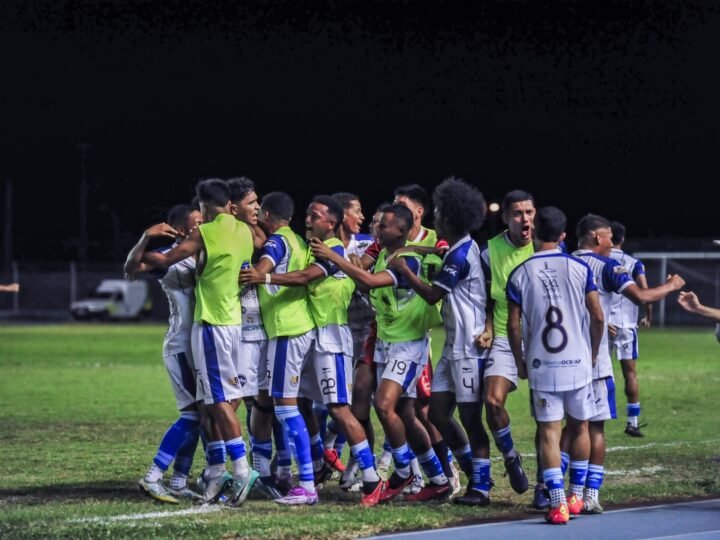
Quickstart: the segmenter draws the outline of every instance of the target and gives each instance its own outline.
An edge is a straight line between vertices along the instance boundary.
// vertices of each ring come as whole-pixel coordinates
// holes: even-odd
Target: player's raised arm
[[[720,323],[720,309],[709,307],[701,304],[696,294],[691,291],[683,291],[679,293],[678,302],[686,311],[700,315],[711,319],[719,323]]]
[[[156,267],[166,268],[179,261],[196,254],[204,249],[204,243],[199,228],[195,228],[185,240],[166,253],[147,252],[142,256],[142,261]]]
[[[643,289],[634,282],[622,290],[622,294],[638,305],[642,304],[646,304],[658,301],[664,298],[672,292],[680,290],[685,284],[685,280],[677,274],[668,275],[667,281],[663,284],[653,288]]]
[[[165,237],[173,239],[177,236],[178,232],[172,227],[166,223],[160,223],[152,226],[145,230],[141,237],[129,252],[124,265],[124,271],[126,275],[131,276],[138,273],[147,271],[152,265],[148,263],[143,262],[143,256],[148,244],[151,239]]]
[[[430,285],[421,280],[408,266],[406,261],[406,257],[400,257],[396,256],[389,263],[389,268],[396,271],[405,278],[407,282],[418,295],[422,297],[428,304],[433,305],[442,299],[447,294],[446,290],[434,284]]]

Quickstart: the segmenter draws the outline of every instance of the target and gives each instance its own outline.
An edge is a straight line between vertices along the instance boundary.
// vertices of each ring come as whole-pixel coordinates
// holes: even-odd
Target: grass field
[[[41,325],[0,327],[0,538],[95,538],[99,537],[212,538],[345,538],[402,530],[439,527],[503,517],[528,515],[533,490],[518,496],[510,488],[494,447],[492,506],[484,509],[467,509],[449,503],[417,505],[399,502],[369,509],[359,508],[357,494],[343,494],[334,483],[321,491],[318,507],[282,508],[267,500],[250,500],[240,509],[213,508],[204,513],[187,503],[172,507],[157,504],[137,491],[137,480],[143,475],[165,430],[176,417],[174,402],[161,359],[163,325]],[[606,508],[621,504],[720,494],[720,397],[720,348],[710,330],[652,330],[641,332],[639,368],[645,439],[631,439],[623,434],[625,401],[622,391],[622,376],[617,368],[619,419],[606,427],[608,447],[605,482],[601,497]],[[534,427],[528,412],[527,389],[524,385],[508,399],[514,437],[520,452],[532,455]],[[532,482],[535,470],[533,457],[526,457],[525,464]],[[200,472],[202,457],[199,450],[193,472]],[[443,336],[435,335],[434,342],[436,353]],[[161,512],[185,513],[162,517]]]

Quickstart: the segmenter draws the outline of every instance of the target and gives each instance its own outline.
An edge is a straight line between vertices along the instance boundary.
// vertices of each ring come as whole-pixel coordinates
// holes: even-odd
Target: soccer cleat
[[[138,483],[140,490],[150,497],[162,502],[173,504],[178,504],[179,500],[166,489],[161,480],[154,482],[149,482],[144,479],[146,478],[141,478]]]
[[[452,493],[452,486],[449,481],[443,484],[438,484],[430,483],[421,489],[419,492],[405,496],[404,500],[412,502],[419,502],[433,500],[441,500],[448,499]]]
[[[412,482],[403,489],[403,494],[407,495],[412,494],[416,494],[420,492],[420,491],[425,485],[423,477],[419,475],[413,475],[412,478]]]
[[[549,492],[546,487],[542,484],[537,484],[534,489],[533,501],[532,505],[534,509],[539,510],[545,511],[549,509],[551,505],[551,501],[550,499]]]
[[[571,515],[580,515],[584,507],[584,502],[582,498],[577,496],[576,494],[572,494],[571,496],[567,498],[567,504],[568,510]]]
[[[380,495],[379,502],[386,502],[391,500],[401,493],[406,486],[410,485],[413,481],[413,476],[409,475],[406,479],[401,477],[394,472],[384,484],[384,487]],[[397,486],[392,487],[393,482]]]
[[[372,484],[371,482],[368,486],[363,485],[363,491],[360,504],[364,507],[370,507],[374,506],[379,503],[381,494],[383,492],[386,481],[382,479],[376,482],[374,487],[369,493],[365,493],[364,491],[366,487],[369,489]]]
[[[454,498],[453,503],[468,506],[488,506],[490,503],[489,495],[486,495],[479,490],[473,488],[468,486],[466,493],[462,496]]]
[[[516,456],[504,459],[504,464],[506,469],[506,473],[509,477],[511,486],[516,493],[521,494],[528,490],[529,484],[526,474],[522,467],[522,459],[520,454],[516,452]]]
[[[259,477],[259,473],[251,468],[248,475],[245,478],[240,480],[234,478],[232,495],[227,505],[236,507],[240,506],[245,500]]]
[[[382,478],[387,479],[389,474],[389,469],[392,458],[392,453],[384,453],[381,457],[377,462],[376,471]]]
[[[640,428],[640,426],[634,426],[632,425],[628,422],[626,425],[624,432],[628,435],[632,437],[636,437],[641,438],[645,436],[642,432]]]
[[[268,498],[268,499],[273,500],[277,499],[283,496],[275,480],[272,476],[267,476],[265,477],[259,477],[255,483],[254,488]]]
[[[204,472],[200,479],[198,479],[198,486],[203,488],[203,496],[202,501],[205,503],[210,503],[215,502],[222,496],[222,492],[230,486],[233,480],[231,475],[226,471],[221,474],[213,478],[206,478]]]
[[[313,505],[319,502],[317,491],[312,493],[300,486],[298,486],[291,489],[288,494],[274,501],[279,504],[292,506],[295,505]]]
[[[358,471],[354,471],[348,475],[347,472],[341,477],[339,484],[339,488],[343,491],[347,492],[352,490],[355,485],[362,484],[362,479]]]
[[[453,462],[450,462],[450,466],[454,472],[453,476],[449,478],[452,488],[451,496],[453,497],[457,495],[461,490],[461,485],[459,473]]]
[[[603,513],[604,509],[597,500],[586,498],[584,501],[584,506],[581,512],[583,514],[598,514]]]
[[[321,467],[318,471],[314,471],[314,485],[318,486],[326,482],[331,479],[333,472],[332,468],[330,466],[323,462]]]
[[[275,482],[278,489],[282,495],[287,495],[293,487],[292,475],[288,476],[275,476]]]
[[[323,458],[326,463],[335,470],[341,473],[345,471],[346,467],[341,460],[337,450],[333,448],[329,448],[324,450]]]
[[[177,489],[168,488],[168,492],[179,500],[182,499],[189,501],[200,501],[204,498],[201,494],[192,490],[186,485],[183,488]]]
[[[548,523],[557,525],[566,524],[570,518],[568,509],[567,504],[563,503],[558,507],[552,507],[548,512],[545,517],[545,519]]]

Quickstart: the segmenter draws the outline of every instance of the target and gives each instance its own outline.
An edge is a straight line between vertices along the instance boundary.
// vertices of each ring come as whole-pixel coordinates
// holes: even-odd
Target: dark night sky
[[[261,193],[280,188],[294,195],[300,213],[312,194],[347,189],[361,194],[367,214],[398,185],[417,181],[429,189],[451,173],[474,183],[492,200],[519,186],[534,192],[539,205],[554,204],[565,210],[572,223],[589,210],[626,222],[631,237],[717,237],[716,206],[707,189],[718,186],[720,9],[711,2],[496,2],[471,4],[433,1],[297,2],[277,1],[242,5],[177,1],[159,13],[154,2],[53,1],[5,3],[0,8],[0,180],[13,179],[15,254],[18,258],[72,258],[72,238],[78,235],[79,142],[91,143],[87,156],[91,258],[109,258],[112,231],[109,207],[119,220],[123,252],[142,230],[173,204],[189,200],[198,177],[248,175],[257,181]]]

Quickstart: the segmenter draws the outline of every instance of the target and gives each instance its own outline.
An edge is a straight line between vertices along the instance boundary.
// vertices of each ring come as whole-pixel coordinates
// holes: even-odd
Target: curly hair
[[[436,187],[433,193],[433,201],[436,211],[440,213],[445,223],[457,234],[462,234],[479,229],[483,224],[486,214],[486,205],[484,196],[481,192],[461,179],[451,177],[446,179]]]

